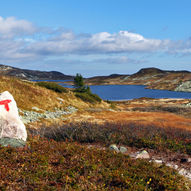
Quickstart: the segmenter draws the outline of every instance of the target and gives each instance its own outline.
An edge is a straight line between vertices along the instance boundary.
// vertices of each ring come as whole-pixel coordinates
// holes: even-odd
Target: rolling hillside
[[[73,76],[66,75],[60,72],[54,71],[47,72],[45,71],[30,70],[17,68],[9,66],[4,65],[0,65],[0,75],[10,76],[19,78],[29,80],[72,80],[73,78]]]
[[[180,91],[191,92],[191,72],[187,71],[166,71],[155,68],[144,68],[146,69],[142,69],[136,73],[131,75],[116,75],[104,76],[100,77],[100,76],[87,79],[86,82],[91,85],[96,84],[118,84],[137,85],[145,85],[148,87],[146,88],[155,89],[163,89],[176,91]]]

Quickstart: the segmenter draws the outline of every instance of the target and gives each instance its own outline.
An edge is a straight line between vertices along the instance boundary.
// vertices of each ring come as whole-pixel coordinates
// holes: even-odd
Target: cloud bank
[[[52,56],[75,55],[102,55],[117,54],[121,56],[121,54],[139,53],[145,53],[152,54],[160,52],[167,54],[191,54],[191,39],[184,40],[174,41],[168,39],[164,40],[160,39],[155,39],[147,38],[139,34],[126,31],[120,31],[116,33],[102,32],[94,34],[76,34],[71,31],[61,30],[55,30],[51,28],[46,28],[36,26],[30,22],[25,20],[20,20],[13,17],[4,18],[0,16],[0,63],[7,63],[33,61],[47,58]],[[132,60],[133,63],[137,61]]]

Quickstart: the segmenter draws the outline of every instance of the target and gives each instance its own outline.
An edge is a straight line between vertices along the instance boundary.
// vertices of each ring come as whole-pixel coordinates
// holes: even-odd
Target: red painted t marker
[[[9,105],[8,104],[12,101],[10,100],[2,100],[4,101],[0,101],[0,105],[4,105],[4,106],[7,111],[11,110],[9,108]]]

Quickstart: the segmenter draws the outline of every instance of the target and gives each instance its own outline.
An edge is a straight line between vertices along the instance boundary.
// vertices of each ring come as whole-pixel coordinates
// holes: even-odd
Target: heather
[[[76,123],[66,124],[61,126],[53,125],[50,127],[42,127],[37,130],[31,129],[32,134],[37,135],[58,141],[65,141],[67,140],[72,141],[76,141],[80,143],[98,143],[107,146],[113,143],[124,145],[132,147],[153,149],[157,151],[166,151],[170,150],[174,152],[186,153],[191,155],[191,132],[187,130],[170,127],[164,127],[164,128],[154,125],[150,124],[145,125],[137,123],[107,123],[101,124],[84,122],[82,123]]]
[[[53,140],[39,137],[40,136],[29,136],[28,145],[23,149],[19,149],[8,147],[0,147],[0,155],[1,159],[0,163],[1,167],[0,172],[0,184],[1,190],[141,190],[186,190],[185,182],[182,177],[178,175],[176,171],[165,166],[156,167],[154,164],[144,160],[134,160],[125,155],[116,153],[106,150],[100,150],[86,147],[74,142],[57,142]]]

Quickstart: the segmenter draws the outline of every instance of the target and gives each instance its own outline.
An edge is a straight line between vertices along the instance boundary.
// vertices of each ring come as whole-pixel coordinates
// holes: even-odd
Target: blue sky
[[[156,67],[168,70],[191,70],[191,0],[95,0],[0,0],[0,63],[22,68],[45,70],[49,71],[54,70],[60,71],[66,74],[73,74],[80,73],[84,76],[105,75],[115,73],[128,74],[133,73],[142,68],[149,67]]]

